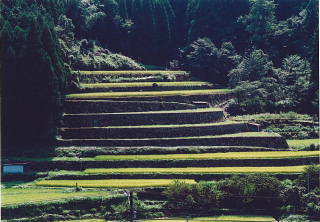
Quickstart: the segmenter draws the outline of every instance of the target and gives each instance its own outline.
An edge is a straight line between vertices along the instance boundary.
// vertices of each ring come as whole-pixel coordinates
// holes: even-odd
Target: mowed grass
[[[103,155],[97,156],[92,159],[102,161],[125,160],[185,160],[192,159],[190,160],[201,159],[252,159],[285,158],[290,158],[307,157],[318,156],[320,155],[320,151],[272,151],[268,152],[239,152],[217,153],[212,153],[190,154],[175,154],[153,155]]]
[[[165,87],[182,86],[190,87],[195,86],[203,86],[212,85],[211,83],[199,81],[183,81],[181,82],[136,82],[116,83],[87,83],[89,84],[82,83],[81,86],[85,88],[121,88],[140,87],[154,87],[154,84],[161,87]]]
[[[270,216],[242,215],[224,215],[220,216],[204,217],[188,218],[188,221],[216,221],[220,222],[227,221],[239,221],[256,222],[260,221],[261,222],[273,222],[277,221],[272,217]],[[162,222],[166,221],[175,222],[185,222],[186,220],[186,218],[168,218],[168,220],[163,219],[145,220],[143,221],[148,222]]]
[[[81,93],[65,95],[67,99],[93,99],[112,98],[133,97],[156,97],[177,96],[190,96],[211,95],[219,95],[231,93],[233,91],[230,89],[207,89],[203,90],[184,90],[162,91],[153,91],[131,92],[107,92],[85,93]]]
[[[170,179],[109,179],[105,180],[47,180],[37,181],[36,184],[37,186],[60,187],[75,187],[76,183],[80,186],[82,187],[89,188],[129,188],[152,187],[163,187],[168,186],[174,182],[176,180]],[[186,180],[179,180],[188,183],[197,183],[193,180],[192,180],[184,179]]]
[[[53,189],[33,188],[6,188],[1,190],[1,206],[8,205],[17,204],[30,203],[59,200],[78,197],[89,197],[106,196],[110,193],[106,191],[94,191],[90,190],[84,191],[80,191],[76,192],[72,190],[68,189]]]
[[[308,147],[313,144],[315,145],[319,145],[320,143],[320,139],[318,138],[316,139],[311,139],[295,140],[287,140],[288,145],[293,148],[297,149],[301,148]]]
[[[301,165],[299,166],[291,166],[269,167],[196,167],[174,168],[92,168],[84,170],[85,173],[92,174],[158,174],[156,173],[165,174],[207,174],[230,173],[230,174],[237,173],[301,173],[308,165]]]
[[[122,70],[124,71],[119,70],[121,71],[73,71],[73,73],[77,73],[85,75],[142,75],[146,74],[155,75],[159,74],[166,75],[189,74],[185,71],[181,71],[177,70],[178,71],[157,70]]]

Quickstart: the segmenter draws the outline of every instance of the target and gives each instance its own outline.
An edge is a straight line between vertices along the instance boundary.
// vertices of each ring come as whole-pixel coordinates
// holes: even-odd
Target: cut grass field
[[[128,188],[151,187],[163,187],[168,186],[174,182],[176,180],[170,179],[109,179],[107,180],[45,180],[37,181],[36,184],[37,186],[58,187],[75,187],[76,183],[80,186],[86,188]],[[193,180],[180,180],[189,183],[197,183]]]
[[[151,174],[167,174],[165,173],[172,174],[198,174],[196,173],[204,174],[231,173],[229,174],[238,173],[301,173],[308,165],[303,165],[301,166],[292,166],[270,167],[196,167],[174,168],[100,168],[86,169],[83,173],[94,174]]]
[[[102,161],[125,160],[179,160],[214,159],[261,159],[259,158],[265,159],[272,158],[270,159],[279,158],[286,158],[305,157],[318,156],[320,155],[320,151],[271,151],[269,152],[239,152],[217,153],[213,153],[191,154],[177,154],[155,155],[100,155],[90,159],[95,160]]]
[[[1,205],[3,206],[17,204],[31,203],[53,201],[66,199],[70,198],[81,197],[92,197],[105,196],[109,195],[109,192],[100,190],[98,191],[88,190],[75,192],[74,190],[66,189],[61,189],[27,188],[6,188],[1,190]]]
[[[289,146],[290,147],[296,149],[301,149],[307,147],[308,147],[313,144],[315,145],[319,145],[320,143],[320,139],[318,138],[316,139],[311,139],[295,140],[287,140],[287,142]]]
[[[181,86],[187,86],[185,87],[192,86],[205,86],[212,85],[211,83],[199,81],[182,81],[180,82],[136,82],[116,83],[90,83],[84,84],[86,83],[81,84],[82,87],[87,88],[121,88],[140,87],[154,87],[155,83],[158,87],[162,87]]]
[[[157,70],[125,70],[121,71],[73,71],[73,73],[85,75],[139,75],[148,74],[152,75],[163,74],[163,75],[170,74],[174,75],[175,74],[189,74],[185,71],[181,71],[177,70],[178,71]]]
[[[137,92],[106,92],[88,93],[84,93],[70,94],[66,95],[67,100],[68,99],[94,99],[115,98],[120,98],[147,97],[156,97],[177,96],[187,96],[208,95],[219,95],[228,94],[232,92],[232,90],[230,89],[206,89],[204,90],[183,90],[163,91],[159,91]]]

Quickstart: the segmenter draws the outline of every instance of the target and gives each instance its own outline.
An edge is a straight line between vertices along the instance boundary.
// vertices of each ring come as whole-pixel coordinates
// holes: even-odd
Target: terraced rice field
[[[141,71],[131,70],[124,70],[122,71],[74,71],[74,73],[78,73],[84,75],[121,75],[125,74],[132,75],[143,75],[148,74],[155,75],[160,74],[165,75],[169,74],[170,75],[187,74],[187,72],[185,71],[179,71],[161,70],[145,70]]]
[[[60,159],[56,158],[52,161],[68,161],[77,167],[65,166],[76,171],[75,175],[70,171],[64,172],[72,179],[73,174],[77,179],[95,174],[122,174],[124,179],[134,179],[124,177],[131,174],[153,174],[157,180],[157,175],[208,174],[224,174],[264,172],[271,173],[300,173],[305,166],[306,161],[315,159],[320,152],[303,152],[283,151],[289,148],[284,138],[277,134],[273,133],[260,132],[258,125],[245,122],[224,121],[224,110],[214,106],[215,103],[232,96],[232,89],[217,89],[210,83],[192,80],[186,72],[178,71],[80,71],[79,76],[83,89],[77,92],[66,95],[67,101],[70,105],[63,117],[63,125],[60,129],[61,137],[58,142],[65,150],[69,147],[78,149],[92,147],[104,149],[115,148],[140,150],[149,147],[156,147],[166,149],[173,148],[177,150],[186,147],[195,147],[195,151],[201,147],[217,147],[233,150],[229,147],[245,147],[245,151],[254,150],[265,150],[269,152],[235,152],[217,153],[217,151],[189,154],[184,153],[176,154],[157,155],[150,149],[147,155],[99,155],[95,157],[83,157],[80,161],[70,158]],[[113,107],[117,106],[116,102],[119,102],[121,109],[117,112]],[[111,83],[108,78],[118,78],[119,81]],[[152,76],[162,76],[160,81],[155,81]],[[262,165],[255,167],[250,164],[257,163]],[[295,160],[299,160],[295,166],[291,166]],[[114,168],[111,164],[118,164],[118,168]],[[81,172],[77,168],[78,164],[82,168]],[[137,112],[132,110],[139,110],[140,105],[142,110]],[[142,176],[140,182],[144,179],[149,179]],[[119,187],[127,185],[115,184]],[[50,183],[45,180],[40,183]],[[126,104],[130,105],[127,111]],[[129,166],[134,162],[134,167]],[[200,87],[196,89],[191,87]],[[247,165],[251,167],[243,167]]]
[[[38,186],[55,187],[75,187],[76,185],[87,188],[131,188],[152,187],[164,187],[169,185],[173,183],[175,181],[171,179],[142,179],[138,180],[132,179],[111,179],[109,180],[44,180],[36,182],[37,187]],[[195,181],[193,180],[180,180],[189,183],[195,183]]]
[[[269,152],[239,152],[217,153],[213,153],[191,154],[177,154],[155,155],[101,155],[91,159],[94,160],[104,161],[117,160],[190,160],[211,159],[259,159],[264,158],[262,159],[275,158],[286,158],[309,157],[314,156],[316,157],[320,155],[320,151],[299,151],[301,152],[293,151],[271,151]]]
[[[91,190],[81,191],[75,192],[74,190],[66,189],[51,189],[41,188],[6,188],[1,190],[1,206],[21,204],[30,203],[36,203],[46,201],[61,200],[70,198],[81,197],[92,197],[107,196],[111,194],[107,191],[95,190]],[[75,187],[75,183],[74,185],[73,187]]]
[[[144,97],[157,97],[178,96],[186,96],[217,95],[229,94],[233,91],[229,89],[205,89],[203,90],[188,90],[166,91],[136,92],[106,92],[86,93],[82,93],[70,94],[65,97],[68,99],[100,99],[121,98]]]
[[[208,86],[213,85],[207,82],[197,81],[183,81],[179,82],[136,82],[116,83],[92,83],[87,84],[85,83],[81,84],[82,87],[87,88],[122,88],[141,87],[154,87],[152,88],[159,87],[164,87],[181,86],[185,87],[200,86]]]
[[[204,174],[221,173],[232,173],[230,174],[239,173],[301,173],[305,169],[307,165],[300,166],[292,166],[270,167],[203,167],[205,168],[199,167],[173,168],[107,168],[105,169],[101,168],[91,169],[87,169],[83,172],[90,174],[146,174],[150,173],[155,174],[166,174],[164,173],[173,174],[195,174],[200,173]]]

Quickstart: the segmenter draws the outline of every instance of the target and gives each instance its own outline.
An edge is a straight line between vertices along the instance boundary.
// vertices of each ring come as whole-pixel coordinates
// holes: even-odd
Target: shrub
[[[233,67],[238,63],[239,57],[236,53],[234,48],[231,42],[224,42],[219,50],[210,39],[206,38],[199,38],[181,51],[180,61],[182,68],[189,70],[196,76],[200,78],[208,80],[214,83],[221,84],[226,84],[228,81],[226,74]]]
[[[280,197],[281,184],[279,180],[272,176],[257,174],[240,177],[238,176],[216,182],[210,182],[194,184],[188,184],[178,181],[167,188],[164,192],[168,199],[167,208],[187,212],[194,209],[201,212],[202,211],[207,212],[216,208],[247,209],[251,210],[266,209],[272,214],[277,214],[277,208],[281,206]]]
[[[312,190],[320,187],[320,166],[314,165],[310,165],[312,166],[307,166],[300,177],[299,176],[298,183],[301,185],[305,187],[309,190]]]
[[[308,220],[307,216],[303,215],[291,215],[281,220],[280,222],[310,222],[310,220]]]
[[[261,50],[254,50],[251,52],[247,52],[245,56],[243,57],[241,62],[239,63],[237,67],[231,70],[228,75],[229,77],[229,83],[231,86],[235,86],[241,82],[244,81],[255,81],[259,80],[263,78],[272,77],[273,71],[273,64],[268,55],[266,54]]]

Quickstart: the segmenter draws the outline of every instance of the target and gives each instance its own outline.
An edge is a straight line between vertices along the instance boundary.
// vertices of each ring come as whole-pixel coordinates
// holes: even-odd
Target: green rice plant
[[[300,166],[291,166],[269,167],[196,167],[174,168],[97,168],[87,169],[83,172],[90,174],[142,174],[140,173],[147,174],[197,174],[195,173],[204,174],[208,174],[229,173],[231,174],[236,173],[299,173],[303,172],[307,165]]]
[[[60,187],[73,187],[77,184],[82,187],[86,187],[105,188],[117,188],[150,187],[161,187],[168,186],[176,180],[170,179],[110,179],[108,180],[45,180],[37,181],[36,184],[37,186]],[[195,183],[195,181],[193,180],[181,180],[187,183]]]
[[[159,91],[137,92],[106,92],[90,93],[86,93],[70,94],[66,95],[67,100],[68,99],[94,99],[113,98],[134,97],[156,97],[177,96],[186,96],[207,95],[220,95],[229,94],[233,91],[230,89],[207,89],[203,90],[188,90],[166,91]]]
[[[104,161],[121,160],[189,160],[193,160],[198,159],[196,160],[207,159],[257,159],[261,158],[265,159],[272,158],[270,159],[277,158],[290,158],[303,157],[318,156],[320,155],[320,151],[272,151],[268,152],[239,152],[217,153],[213,153],[191,154],[177,154],[155,155],[103,155],[92,158],[92,160]]]

